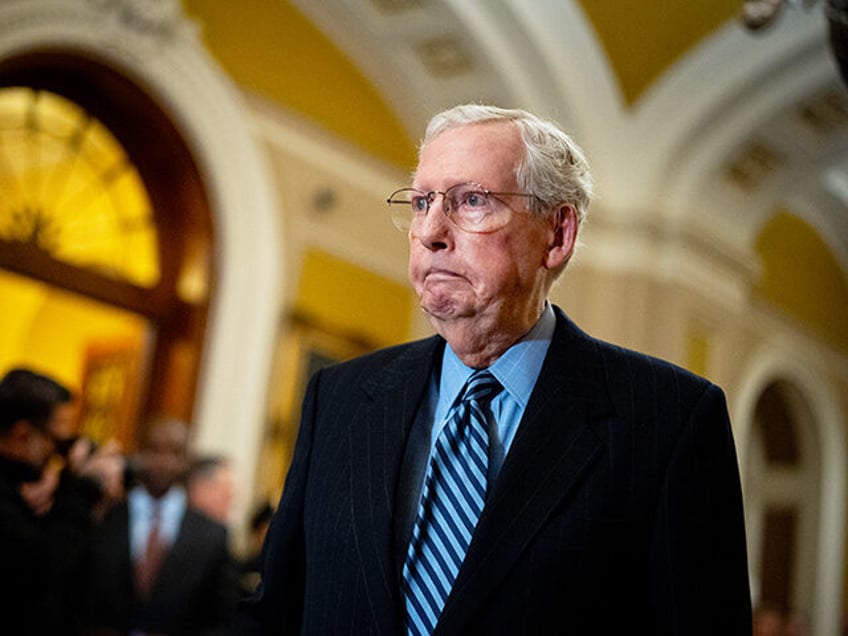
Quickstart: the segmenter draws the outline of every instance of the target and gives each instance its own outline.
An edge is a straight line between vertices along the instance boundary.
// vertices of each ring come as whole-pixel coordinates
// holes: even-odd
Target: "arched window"
[[[213,274],[211,217],[205,189],[189,148],[165,110],[131,78],[104,64],[71,51],[53,50],[14,57],[0,62],[0,270],[83,300],[97,301],[95,312],[110,307],[142,325],[130,348],[141,349],[131,355],[110,343],[79,343],[84,416],[88,415],[102,434],[124,431],[123,440],[131,445],[137,416],[156,413],[191,419]]]
[[[76,104],[52,92],[24,87],[0,88],[0,239],[43,251],[53,259],[144,288],[155,287],[160,278],[156,231],[149,198],[137,170],[123,148],[105,126]]]
[[[776,607],[787,613],[797,612],[810,617],[815,603],[816,561],[818,550],[820,455],[819,441],[812,412],[800,390],[788,381],[775,380],[761,392],[756,403],[749,456],[746,502],[751,561],[757,603],[764,606]]]

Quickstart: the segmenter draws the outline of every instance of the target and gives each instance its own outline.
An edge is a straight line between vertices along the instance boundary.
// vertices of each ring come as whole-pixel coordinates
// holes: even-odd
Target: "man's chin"
[[[431,299],[428,301],[422,301],[420,306],[430,322],[437,321],[441,323],[461,317],[456,304],[448,299],[441,299]]]
[[[468,330],[476,331],[476,314],[455,303],[427,304],[422,303],[421,307],[429,323],[434,330],[448,340],[452,340]]]

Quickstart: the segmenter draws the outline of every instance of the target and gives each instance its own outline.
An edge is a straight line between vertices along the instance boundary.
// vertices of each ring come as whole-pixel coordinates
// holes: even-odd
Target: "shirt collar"
[[[501,384],[509,396],[525,408],[536,382],[555,329],[556,319],[550,303],[546,302],[542,315],[529,332],[513,345],[490,366],[489,370]],[[463,364],[448,344],[444,351],[440,384],[440,395],[450,398],[448,404],[454,403],[474,369]]]
[[[185,506],[186,493],[182,486],[176,485],[171,487],[168,491],[158,502],[160,509],[160,514],[164,517],[169,517],[180,511]],[[130,507],[134,513],[146,518],[151,514],[154,504],[154,499],[143,486],[138,486],[131,490],[128,497]]]

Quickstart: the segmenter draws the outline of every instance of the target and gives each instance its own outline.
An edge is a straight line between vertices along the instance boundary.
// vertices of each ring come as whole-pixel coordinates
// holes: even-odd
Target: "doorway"
[[[75,301],[47,303],[41,309],[78,307],[90,300],[90,317],[109,314],[114,322],[134,323],[133,335],[123,344],[102,342],[85,352],[70,383],[81,390],[85,401],[121,368],[129,397],[120,404],[132,422],[119,432],[133,445],[137,421],[154,414],[191,420],[213,278],[212,231],[208,201],[194,159],[168,116],[141,87],[113,69],[73,52],[45,51],[11,58],[0,63],[0,191],[0,268],[6,272],[0,286],[21,289],[11,276],[44,285],[42,295],[52,300],[70,293]],[[17,358],[32,360],[35,339],[30,339]],[[19,307],[12,303],[9,310],[15,315]],[[32,323],[22,329],[34,331]]]

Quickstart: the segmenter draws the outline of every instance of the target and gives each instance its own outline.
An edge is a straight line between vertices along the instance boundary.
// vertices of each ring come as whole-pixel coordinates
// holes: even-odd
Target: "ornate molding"
[[[182,35],[193,34],[197,29],[196,25],[189,20],[185,14],[180,0],[81,0],[82,3],[90,7],[100,16],[122,29],[128,30],[139,36],[155,40],[160,43]]]
[[[199,26],[184,13],[180,0],[1,0],[0,8],[0,56],[43,44],[79,46],[117,53],[121,57],[127,56],[142,62],[149,61],[151,55],[186,44],[193,47],[199,46]]]
[[[788,5],[794,8],[810,9],[818,0],[744,0],[741,18],[743,23],[746,28],[752,31],[756,31],[773,25],[778,19],[784,7]]]
[[[833,56],[838,65],[843,82],[848,86],[848,0],[825,0],[824,6],[822,10],[827,20],[829,33],[829,41]],[[749,31],[756,32],[766,29],[774,25],[779,19],[785,5],[808,10],[817,4],[819,0],[744,0],[741,18],[743,24]]]

